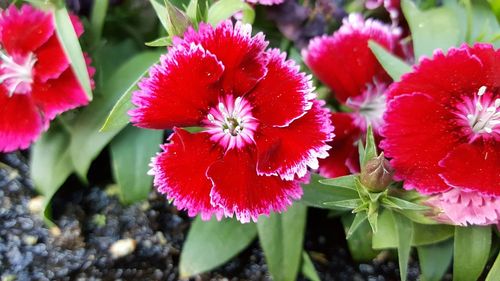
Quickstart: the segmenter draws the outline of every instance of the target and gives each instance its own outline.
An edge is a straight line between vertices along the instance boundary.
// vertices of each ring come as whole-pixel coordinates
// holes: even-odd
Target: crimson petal
[[[262,214],[267,215],[272,211],[279,212],[284,211],[288,206],[292,204],[292,199],[299,199],[302,194],[302,189],[300,185],[300,180],[286,181],[277,176],[270,176],[258,175],[256,171],[256,162],[252,155],[249,151],[232,149],[228,151],[222,160],[214,163],[208,170],[207,174],[211,179],[213,183],[213,187],[210,195],[212,199],[212,204],[219,206],[224,209],[225,215],[232,217],[234,213],[237,219],[242,222],[257,221],[258,216]]]
[[[217,102],[218,92],[214,85],[219,80],[225,68],[214,55],[199,45],[192,44],[188,47],[181,45],[171,49],[169,53],[161,57],[160,64],[153,66],[150,70],[149,78],[144,78],[139,84],[140,89],[133,94],[132,101],[137,107],[129,112],[132,121],[136,126],[157,129],[163,129],[175,127],[196,126],[201,122],[209,108]]]
[[[318,158],[326,158],[328,155],[327,151],[330,147],[325,143],[332,140],[333,136],[333,127],[330,121],[329,111],[321,107],[325,103],[321,101],[315,101],[312,108],[302,117],[296,120],[286,127],[279,127],[261,126],[256,137],[256,142],[258,153],[258,159],[257,172],[268,175],[278,175],[287,180],[292,180],[295,176],[302,177],[306,174],[308,166],[314,169],[318,169]]]
[[[53,35],[48,41],[35,52],[35,56],[37,60],[34,68],[34,72],[36,76],[41,82],[45,82],[50,79],[58,78],[69,66],[69,62],[63,49],[56,35]]]
[[[159,154],[154,158],[152,164],[154,177],[154,183],[160,192],[166,194],[169,199],[173,199],[173,204],[182,210],[187,209],[189,216],[194,216],[200,214],[204,220],[210,219],[211,215],[215,213],[218,218],[221,218],[222,212],[217,208],[212,206],[210,200],[210,191],[212,187],[212,183],[206,175],[207,168],[215,161],[222,156],[221,148],[213,143],[209,139],[209,135],[205,133],[192,134],[182,129],[176,128],[174,134],[169,138],[170,142],[162,146],[163,152]]]

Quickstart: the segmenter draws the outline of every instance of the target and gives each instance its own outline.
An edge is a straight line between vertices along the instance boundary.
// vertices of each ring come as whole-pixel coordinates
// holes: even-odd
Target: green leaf
[[[206,22],[207,20],[208,12],[207,8],[208,4],[206,0],[191,0],[189,3],[188,7],[186,9],[186,13],[187,15],[190,19],[196,25],[200,22]]]
[[[387,197],[382,199],[382,203],[386,205],[387,206],[391,206],[398,209],[421,211],[429,210],[430,208],[426,206],[407,201],[396,197],[390,196]]]
[[[312,261],[306,251],[303,251],[302,258],[302,266],[301,271],[304,276],[308,279],[312,281],[320,281],[320,279]]]
[[[188,27],[191,23],[188,17],[180,10],[172,4],[171,4],[169,0],[164,0],[163,3],[165,4],[161,4],[156,0],[149,0],[158,17],[161,23],[169,35],[173,36],[183,34]]]
[[[401,214],[402,214],[414,222],[421,224],[428,225],[435,225],[440,223],[436,221],[426,215],[426,212],[409,210],[403,210],[393,209],[393,211],[395,211]]]
[[[361,167],[364,167],[367,162],[372,159],[376,157],[377,157],[377,152],[376,143],[374,138],[373,131],[371,126],[368,126],[366,136],[366,143],[364,147],[363,152],[360,156],[360,163]],[[361,142],[360,143],[362,146]]]
[[[346,235],[346,239],[350,239],[350,238],[356,231],[358,229],[362,226],[363,222],[367,219],[367,215],[366,212],[358,212],[354,217],[354,218],[348,230]]]
[[[91,22],[91,27],[94,43],[96,43],[100,41],[102,34],[104,24],[107,11],[109,2],[109,0],[100,0],[98,1],[94,1],[93,4],[91,16],[90,20]]]
[[[413,233],[413,237],[412,246],[422,246],[429,245],[442,242],[447,240],[453,237],[454,233],[454,227],[449,225],[440,224],[434,225],[429,225],[414,223]]]
[[[180,278],[183,279],[208,271],[222,265],[248,246],[255,238],[257,234],[257,230],[255,224],[243,224],[233,219],[224,219],[219,222],[215,219],[204,222],[198,216],[192,224],[183,247],[180,257]]]
[[[103,95],[96,96],[94,101],[80,112],[72,126],[74,128],[72,132],[70,148],[72,161],[79,176],[84,180],[92,161],[109,142],[123,127],[119,127],[115,129],[104,132],[99,132],[102,122],[117,100],[123,93],[128,94],[131,90],[131,85],[135,86],[136,82],[150,65],[158,60],[159,54],[155,52],[146,52],[136,55],[126,62],[115,72],[111,78],[107,80],[103,86]]]
[[[407,277],[407,270],[408,264],[411,248],[411,242],[413,239],[413,223],[405,217],[397,213],[394,213],[394,220],[396,228],[398,245],[398,257],[400,272],[400,279],[404,281]]]
[[[374,41],[370,40],[369,42],[369,46],[379,62],[394,81],[399,81],[402,75],[411,71],[411,66],[406,63],[402,60],[389,52],[385,48]]]
[[[300,201],[300,202],[309,206],[320,208],[329,208],[322,203],[328,202],[345,200],[358,198],[358,193],[354,190],[346,188],[340,188],[329,186],[322,185],[319,181],[323,179],[316,174],[313,174],[310,183],[303,185],[303,189],[304,193]]]
[[[163,47],[172,45],[172,38],[169,36],[165,37],[162,37],[150,42],[146,42],[145,45],[151,47]]]
[[[70,62],[70,64],[82,88],[90,100],[92,100],[92,93],[90,79],[88,74],[87,65],[76,33],[74,29],[70,18],[68,12],[64,6],[60,8],[55,9],[54,14],[54,18],[56,33],[65,52]]]
[[[488,259],[491,245],[491,227],[478,226],[460,227],[455,228],[454,252],[453,273],[453,281],[460,281],[477,280],[483,271]]]
[[[110,145],[113,171],[115,179],[120,189],[120,197],[123,203],[130,204],[146,199],[151,189],[153,178],[147,174],[151,159],[159,149],[159,145],[163,138],[163,131],[145,130],[129,126],[113,139]]]
[[[415,56],[417,60],[422,56],[431,56],[436,49],[448,50],[451,46],[457,46],[465,40],[461,27],[461,19],[457,17],[451,8],[445,6],[437,8],[430,9],[426,11],[420,11],[414,2],[408,0],[403,0],[401,4],[404,15],[408,22],[411,31]]]
[[[453,255],[453,242],[452,238],[447,240],[439,243],[421,246],[417,248],[421,272],[421,281],[438,281],[442,280],[443,276],[447,271],[451,263]]]
[[[166,31],[167,30],[169,29],[169,25],[168,12],[163,4],[161,4],[155,0],[149,0],[160,22]]]
[[[360,262],[370,261],[376,257],[379,252],[372,248],[372,239],[373,235],[372,230],[368,222],[365,220],[360,224],[358,228],[350,237],[347,241],[348,246],[352,257],[355,261]],[[355,216],[352,214],[346,214],[341,217],[342,222],[346,236],[350,226],[351,226]]]
[[[68,147],[70,139],[69,134],[59,126],[52,125],[50,129],[42,135],[40,139],[33,145],[30,161],[31,175],[35,186],[38,192],[44,196],[44,216],[50,225],[50,214],[47,207],[51,201],[52,197],[74,170],[70,156]]]
[[[354,175],[346,175],[348,176],[343,176],[331,179],[323,179],[319,180],[319,182],[326,185],[333,186],[339,188],[343,188],[350,189],[354,191],[356,190],[355,184],[355,180],[356,176]]]
[[[486,278],[486,281],[497,281],[500,276],[500,253],[499,253],[495,261],[488,274]]]
[[[362,200],[358,198],[359,199],[350,199],[346,200],[334,201],[324,202],[323,205],[325,205],[329,207],[350,209],[354,209],[358,207],[359,205],[363,204],[363,201]]]
[[[489,3],[493,12],[494,12],[498,20],[500,21],[500,1],[496,0],[487,0]]]
[[[247,3],[240,0],[221,0],[216,2],[209,8],[207,22],[213,26],[217,25],[220,22],[231,17],[236,13],[241,11],[243,15],[242,21],[246,23],[253,23],[255,16],[255,12],[251,6]]]
[[[268,267],[274,281],[281,281],[296,280],[299,269],[302,252],[305,227],[306,221],[307,207],[301,204],[295,204],[284,213],[280,214],[272,213],[268,218],[261,216],[257,224],[260,244],[263,249]]]

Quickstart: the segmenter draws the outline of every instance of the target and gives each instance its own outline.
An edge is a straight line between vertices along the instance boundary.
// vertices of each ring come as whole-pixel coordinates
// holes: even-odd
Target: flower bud
[[[388,185],[393,181],[392,177],[393,171],[390,166],[389,161],[385,158],[383,152],[379,156],[371,159],[366,163],[362,169],[360,176],[360,181],[367,189],[371,191],[378,192],[385,190]]]

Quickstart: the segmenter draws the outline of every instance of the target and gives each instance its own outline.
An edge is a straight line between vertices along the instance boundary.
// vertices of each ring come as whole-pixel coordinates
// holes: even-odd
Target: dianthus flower
[[[441,51],[436,51],[431,59],[424,59],[408,74],[404,75],[399,83],[395,83],[388,93],[388,108],[384,117],[385,125],[382,132],[385,137],[381,144],[387,156],[392,158],[391,163],[399,180],[404,180],[404,188],[415,189],[424,194],[436,195],[430,200],[443,211],[442,217],[447,217],[452,223],[461,225],[472,224],[482,225],[500,223],[500,71],[500,52],[488,44],[477,44],[472,47],[464,45],[459,48],[451,48],[446,55]]]
[[[373,40],[391,52],[399,54],[401,50],[399,30],[372,19],[364,20],[360,14],[352,14],[345,18],[340,29],[330,36],[324,36],[313,39],[307,49],[303,51],[304,60],[316,77],[333,91],[335,98],[342,104],[350,108],[353,112],[345,113],[332,113],[332,121],[336,129],[336,137],[331,144],[332,148],[330,152],[332,156],[320,161],[320,174],[327,177],[335,177],[349,174],[358,170],[357,151],[355,144],[359,139],[362,133],[366,131],[367,125],[371,124],[376,134],[382,124],[386,101],[384,92],[392,80],[375,57],[368,45],[369,40]]]
[[[366,0],[365,5],[366,9],[376,9],[382,6],[384,7],[389,14],[391,19],[396,26],[399,21],[399,19],[402,13],[401,10],[401,5],[400,0]]]
[[[225,20],[215,28],[202,23],[197,31],[189,28],[182,38],[174,38],[174,45],[167,54],[162,56],[159,64],[152,67],[148,78],[144,78],[139,84],[140,89],[133,94],[132,101],[137,107],[130,112],[132,122],[139,127],[158,129],[175,128],[168,143],[162,146],[163,150],[152,161],[152,170],[155,186],[170,199],[180,209],[187,209],[190,216],[201,214],[202,219],[209,219],[213,213],[219,218],[223,215],[232,217],[234,213],[240,222],[256,221],[259,215],[282,211],[303,193],[300,184],[307,175],[307,167],[318,168],[317,157],[327,157],[328,142],[334,137],[328,111],[322,108],[323,103],[316,100],[310,80],[293,61],[288,60],[276,49],[266,50],[267,44],[262,33],[251,37],[251,26]],[[191,133],[179,127],[198,127],[198,133]]]
[[[0,108],[0,152],[7,152],[27,148],[43,131],[47,129],[51,120],[61,113],[79,106],[87,104],[89,100],[72,70],[66,55],[55,32],[53,14],[38,10],[28,5],[24,5],[19,9],[12,5],[7,9],[0,12]],[[73,26],[78,35],[83,34],[83,27],[76,17],[72,17]],[[94,69],[89,66],[89,74],[93,75]],[[87,58],[87,63],[91,62]]]

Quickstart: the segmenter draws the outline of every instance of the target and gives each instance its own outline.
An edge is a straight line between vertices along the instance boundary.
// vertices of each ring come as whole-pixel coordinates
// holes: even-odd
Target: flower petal
[[[88,104],[89,100],[86,94],[79,83],[71,68],[68,68],[59,78],[46,81],[48,82],[43,83],[36,81],[33,86],[32,95],[33,100],[43,113],[46,120],[53,120],[57,115],[74,108]]]
[[[232,149],[228,151],[222,160],[215,163],[208,169],[208,175],[214,184],[211,192],[212,204],[219,206],[224,209],[225,215],[232,217],[234,213],[237,219],[242,222],[257,221],[258,216],[262,214],[269,215],[271,211],[278,212],[284,211],[288,206],[292,204],[292,199],[299,199],[302,194],[302,189],[299,180],[285,181],[276,176],[268,176],[258,175],[256,171],[256,162],[250,151]]]
[[[312,108],[302,117],[296,120],[286,127],[281,127],[261,126],[255,138],[258,152],[258,160],[257,171],[262,174],[269,175],[279,175],[282,179],[292,180],[295,178],[295,174],[299,177],[303,177],[307,172],[308,166],[314,169],[318,169],[318,158],[326,158],[328,155],[327,150],[331,147],[325,143],[332,140],[334,135],[328,110],[322,108],[325,102],[319,101],[315,101]]]
[[[139,85],[140,89],[133,94],[132,101],[138,108],[129,111],[132,121],[136,126],[148,128],[161,129],[171,128],[175,126],[197,126],[205,116],[210,107],[216,104],[218,97],[218,90],[214,85],[222,75],[224,68],[214,55],[199,45],[192,44],[187,48],[182,45],[172,48],[168,54],[161,57],[160,64],[151,67],[149,77],[142,79]]]
[[[0,152],[10,152],[15,150],[28,148],[33,141],[38,138],[41,133],[49,123],[43,124],[41,116],[35,105],[29,96],[25,95],[14,95],[11,97],[8,96],[3,87],[0,87],[0,116]]]
[[[423,193],[429,193],[448,190],[449,188],[439,176],[443,169],[437,163],[447,155],[449,151],[457,142],[449,121],[452,117],[451,113],[427,95],[419,93],[400,95],[391,101],[384,116],[385,124],[381,134],[386,138],[380,144],[388,158],[392,158],[391,164],[396,171],[394,176],[398,179],[405,180],[404,186],[409,189],[414,188]]]
[[[484,143],[480,140],[472,144],[463,144],[453,149],[440,163],[443,168],[441,175],[445,182],[451,186],[467,191],[473,191],[500,197],[500,145],[492,141],[491,143]]]
[[[315,94],[312,93],[313,89],[310,78],[305,76],[304,72],[299,72],[299,67],[291,60],[286,61],[286,54],[277,49],[273,49],[267,52],[269,61],[267,65],[268,72],[266,76],[259,82],[254,90],[250,93],[249,98],[254,106],[253,114],[260,122],[265,123],[271,126],[285,126],[289,124],[294,120],[304,115],[306,111],[310,109],[312,104],[311,100],[315,98]]]
[[[391,52],[395,52],[398,47],[399,41],[399,30],[391,29],[391,27],[376,20],[368,19],[365,21],[360,14],[351,14],[348,18],[344,20],[343,26],[335,33],[331,36],[324,36],[313,39],[310,43],[308,48],[303,53],[304,61],[318,78],[321,81],[333,90],[335,97],[344,104],[349,97],[355,97],[362,94],[367,84],[372,82],[376,79],[381,82],[390,82],[391,80],[374,55],[368,45],[368,40],[373,40],[384,47]]]
[[[327,158],[319,160],[319,173],[324,177],[333,178],[350,174],[356,172],[359,172],[359,167],[354,167],[351,166],[355,163],[359,166],[358,153],[356,143],[359,139],[362,131],[354,124],[354,120],[352,115],[348,113],[333,113],[330,120],[335,128],[335,138],[327,144],[333,148],[328,151],[329,155]],[[356,171],[354,171],[350,168],[356,168]]]
[[[59,77],[69,66],[69,61],[56,35],[54,35],[34,53],[37,60],[34,68],[34,72],[36,76],[41,82],[45,82],[49,79],[54,79]]]
[[[15,54],[24,56],[40,47],[43,44],[54,34],[54,29],[53,18],[51,14],[36,9],[28,5],[24,5],[18,10],[13,4],[9,8],[1,12],[0,17],[0,41],[3,48],[10,54]]]
[[[212,187],[212,183],[206,175],[206,171],[210,165],[222,156],[222,152],[220,148],[209,140],[209,135],[205,133],[192,134],[182,129],[176,128],[174,134],[169,138],[170,142],[162,146],[163,152],[159,153],[152,161],[152,172],[154,175],[154,183],[160,192],[166,195],[168,199],[173,199],[173,204],[177,206],[180,210],[187,210],[189,216],[195,216],[199,213],[204,220],[208,220],[214,214],[221,219],[222,212],[217,208],[212,206],[210,200],[210,191]]]

